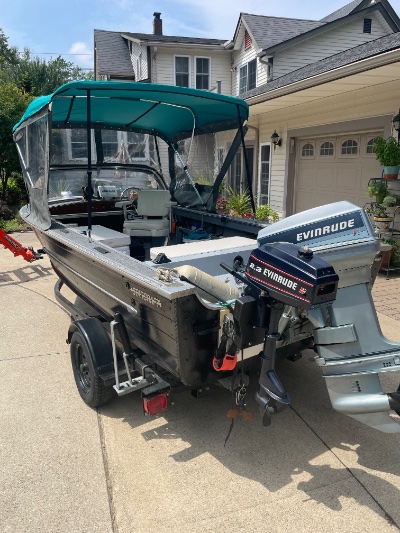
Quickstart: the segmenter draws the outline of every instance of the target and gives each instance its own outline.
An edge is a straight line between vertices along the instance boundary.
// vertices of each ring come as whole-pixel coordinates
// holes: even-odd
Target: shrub
[[[279,216],[277,212],[272,209],[269,205],[262,205],[257,207],[256,212],[256,219],[264,221],[272,222],[276,222],[279,220]]]
[[[7,205],[7,203],[1,200],[0,201],[0,218],[6,221],[11,220],[14,218],[14,213],[11,208]]]

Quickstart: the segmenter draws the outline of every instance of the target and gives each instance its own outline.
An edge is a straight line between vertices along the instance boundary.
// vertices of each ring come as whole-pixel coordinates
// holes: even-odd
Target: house
[[[355,0],[318,21],[263,16],[241,13],[232,40],[226,40],[174,37],[163,35],[161,13],[154,13],[153,34],[124,33],[95,30],[95,73],[97,79],[123,79],[191,86],[241,96],[250,106],[249,130],[246,136],[246,151],[258,203],[268,203],[284,216],[333,201],[346,199],[362,206],[369,200],[365,192],[368,179],[381,176],[381,168],[372,152],[376,135],[389,135],[393,133],[392,122],[400,107],[400,19],[387,0]],[[243,155],[239,153],[230,171],[228,183],[238,191],[246,186]]]

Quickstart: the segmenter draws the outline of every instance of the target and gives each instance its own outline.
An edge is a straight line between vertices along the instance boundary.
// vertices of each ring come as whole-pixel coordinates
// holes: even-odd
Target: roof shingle
[[[274,80],[244,93],[240,96],[246,100],[261,95],[286,86],[329,71],[338,68],[396,49],[400,48],[400,31],[366,43],[305,66],[297,70],[284,75]]]
[[[101,75],[109,75],[130,77],[134,75],[133,68],[127,44],[121,36],[120,32],[116,32],[101,30],[94,30],[94,36],[97,53],[97,59],[98,73]]]
[[[302,34],[319,27],[325,25],[325,22],[318,21],[275,17],[242,13],[243,18],[254,38],[258,46],[262,49],[267,49]]]

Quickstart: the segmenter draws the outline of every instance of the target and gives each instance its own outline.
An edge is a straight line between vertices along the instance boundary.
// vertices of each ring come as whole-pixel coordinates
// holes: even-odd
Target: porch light
[[[392,121],[394,129],[398,132],[398,142],[400,139],[400,111],[399,109],[399,113],[394,117]]]
[[[274,146],[274,147],[279,146],[281,146],[282,142],[282,141],[278,133],[277,133],[275,129],[274,132],[271,137],[271,140]]]

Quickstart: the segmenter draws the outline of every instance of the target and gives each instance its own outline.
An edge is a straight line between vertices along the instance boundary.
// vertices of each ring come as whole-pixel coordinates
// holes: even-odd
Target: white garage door
[[[314,139],[310,138],[298,140],[297,167],[295,190],[295,213],[314,207],[342,200],[346,200],[362,207],[370,200],[366,194],[366,190],[369,179],[381,177],[382,169],[373,152],[374,139],[378,135],[382,135],[382,132],[367,133]]]

